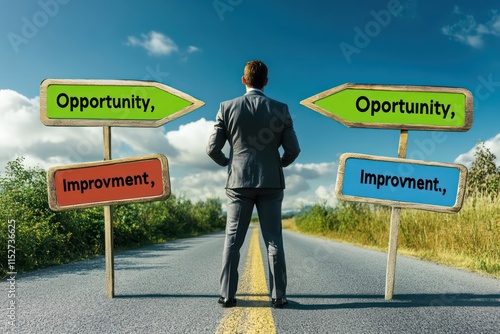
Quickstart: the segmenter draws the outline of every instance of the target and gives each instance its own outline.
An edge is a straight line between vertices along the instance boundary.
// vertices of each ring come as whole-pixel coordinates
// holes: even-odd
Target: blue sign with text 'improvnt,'
[[[431,162],[356,154],[346,153],[341,156],[339,166],[336,192],[339,199],[380,204],[401,207],[407,207],[433,211],[455,212],[459,211],[462,205],[467,171],[466,167],[458,164]]]

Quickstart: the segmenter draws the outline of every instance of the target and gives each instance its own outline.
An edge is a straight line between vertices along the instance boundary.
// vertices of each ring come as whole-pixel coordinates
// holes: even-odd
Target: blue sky
[[[416,0],[330,1],[196,0],[176,1],[156,0],[140,1],[55,0],[21,1],[7,0],[2,3],[0,15],[0,167],[17,156],[25,156],[27,164],[48,167],[102,159],[102,128],[60,128],[43,126],[39,120],[40,82],[47,78],[70,79],[129,79],[158,81],[205,101],[204,106],[159,128],[113,128],[113,158],[162,153],[169,159],[173,192],[195,201],[217,196],[225,200],[223,188],[226,170],[215,165],[205,154],[205,147],[220,102],[245,93],[240,80],[244,64],[251,59],[262,59],[269,66],[269,83],[264,92],[271,97],[288,103],[302,150],[296,162],[286,170],[287,187],[283,209],[291,210],[322,201],[335,205],[334,189],[339,155],[348,152],[396,157],[400,131],[392,130],[349,128],[301,105],[300,100],[345,83],[388,84],[461,87],[470,90],[474,97],[474,121],[471,130],[463,132],[410,131],[407,157],[421,160],[470,164],[475,145],[481,140],[500,158],[500,7],[498,1],[430,1]]]

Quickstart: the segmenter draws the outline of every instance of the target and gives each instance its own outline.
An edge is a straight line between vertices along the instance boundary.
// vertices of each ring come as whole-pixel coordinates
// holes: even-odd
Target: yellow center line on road
[[[227,309],[225,314],[216,332],[217,334],[226,333],[264,333],[269,334],[276,333],[275,325],[270,306],[269,294],[266,281],[262,256],[259,245],[259,229],[255,228],[251,237],[248,256],[244,272],[240,279],[238,290],[237,303],[236,307]]]

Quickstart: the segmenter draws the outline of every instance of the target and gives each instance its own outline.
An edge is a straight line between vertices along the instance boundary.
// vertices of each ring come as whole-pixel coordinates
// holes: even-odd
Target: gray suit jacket
[[[259,91],[251,90],[242,96],[222,103],[216,117],[216,123],[207,147],[207,154],[218,164],[222,166],[228,166],[228,175],[226,188],[285,188],[285,182],[282,168],[289,165],[296,159],[300,152],[298,141],[293,127],[293,123],[286,104],[277,101],[269,98]],[[222,150],[227,140],[230,145],[230,154],[227,158]],[[281,157],[279,147],[283,147],[283,154]]]

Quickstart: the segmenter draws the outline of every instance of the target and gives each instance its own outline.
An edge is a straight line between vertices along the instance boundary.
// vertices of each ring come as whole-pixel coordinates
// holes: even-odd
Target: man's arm
[[[209,139],[206,151],[209,156],[218,164],[222,166],[226,166],[229,164],[229,160],[222,151],[223,148],[227,140],[226,132],[222,115],[221,109],[219,109],[216,118],[216,124],[214,125],[214,129]]]
[[[282,135],[282,145],[284,152],[282,158],[281,157],[282,166],[286,167],[295,161],[301,151],[296,134],[293,127],[293,122],[291,116],[286,108],[286,114],[287,114]]]

